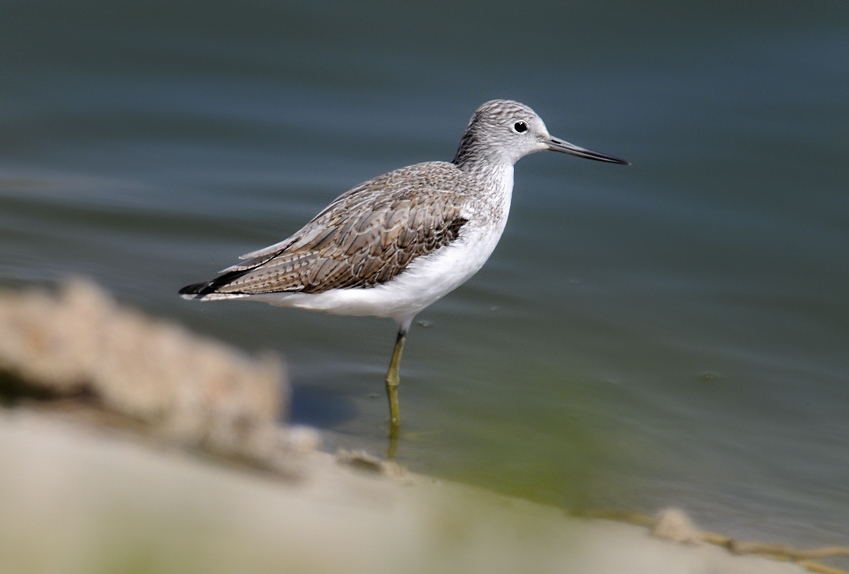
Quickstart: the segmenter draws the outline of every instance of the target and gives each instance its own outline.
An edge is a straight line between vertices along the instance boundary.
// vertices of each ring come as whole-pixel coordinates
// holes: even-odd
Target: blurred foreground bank
[[[58,290],[4,293],[0,302],[0,572],[30,573],[167,572],[370,572],[496,572],[669,573],[719,572],[792,574],[806,571],[803,565],[740,555],[704,541],[696,530],[678,534],[655,527],[656,538],[645,528],[604,520],[577,519],[555,509],[409,473],[394,464],[359,453],[320,453],[316,431],[283,426],[288,395],[283,362],[274,356],[252,358],[220,344],[195,337],[178,326],[124,309],[92,284],[73,280]]]

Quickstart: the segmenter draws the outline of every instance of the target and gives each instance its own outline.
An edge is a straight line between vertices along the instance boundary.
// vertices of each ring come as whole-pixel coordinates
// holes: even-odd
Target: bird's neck
[[[497,197],[509,196],[512,192],[514,171],[512,162],[493,157],[482,158],[474,155],[455,158],[454,163],[458,168],[478,183],[478,187],[488,196]]]
[[[503,230],[509,213],[512,196],[513,182],[513,164],[509,162],[494,162],[490,161],[485,162],[465,161],[456,166],[473,180],[475,191],[470,199],[470,208],[474,212],[477,224],[496,231],[495,235],[499,236]]]

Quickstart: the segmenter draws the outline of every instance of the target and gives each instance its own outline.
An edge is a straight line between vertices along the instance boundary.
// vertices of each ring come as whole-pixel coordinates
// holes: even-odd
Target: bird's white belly
[[[470,229],[451,244],[428,255],[417,258],[403,272],[384,284],[369,288],[335,289],[316,294],[294,293],[275,293],[250,296],[252,300],[261,300],[272,304],[344,315],[373,316],[391,318],[402,324],[408,322],[419,312],[465,282],[482,267],[498,243],[504,225],[499,225],[497,230],[490,228],[487,233],[480,229]]]

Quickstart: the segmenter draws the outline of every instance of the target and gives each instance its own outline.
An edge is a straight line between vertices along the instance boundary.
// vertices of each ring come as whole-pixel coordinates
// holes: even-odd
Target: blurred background
[[[849,5],[843,2],[487,2],[303,2],[170,0],[166,2],[0,1],[0,286],[52,284],[71,274],[91,277],[126,303],[253,352],[267,348],[286,356],[294,389],[290,420],[323,429],[328,450],[342,445],[385,454],[388,425],[383,382],[397,328],[387,320],[328,316],[243,302],[203,304],[180,300],[178,288],[211,277],[241,254],[284,239],[343,191],[383,172],[416,162],[451,158],[475,107],[492,98],[513,98],[534,107],[557,138],[632,161],[627,169],[554,154],[537,154],[518,163],[511,217],[501,243],[485,268],[463,287],[420,314],[407,341],[400,394],[404,426],[396,458],[411,469],[579,511],[624,508],[649,512],[674,504],[687,510],[700,526],[736,536],[798,544],[846,544],[849,516]]]

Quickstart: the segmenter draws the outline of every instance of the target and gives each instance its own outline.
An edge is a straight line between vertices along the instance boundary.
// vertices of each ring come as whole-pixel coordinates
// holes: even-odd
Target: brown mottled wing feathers
[[[455,240],[466,220],[461,214],[466,196],[458,190],[465,183],[463,174],[451,164],[433,162],[416,165],[389,173],[356,187],[338,198],[297,233],[279,244],[248,255],[248,260],[227,270],[225,274],[206,284],[194,293],[256,294],[278,292],[318,293],[332,289],[370,287],[386,282],[403,271],[417,257],[431,253]]]

